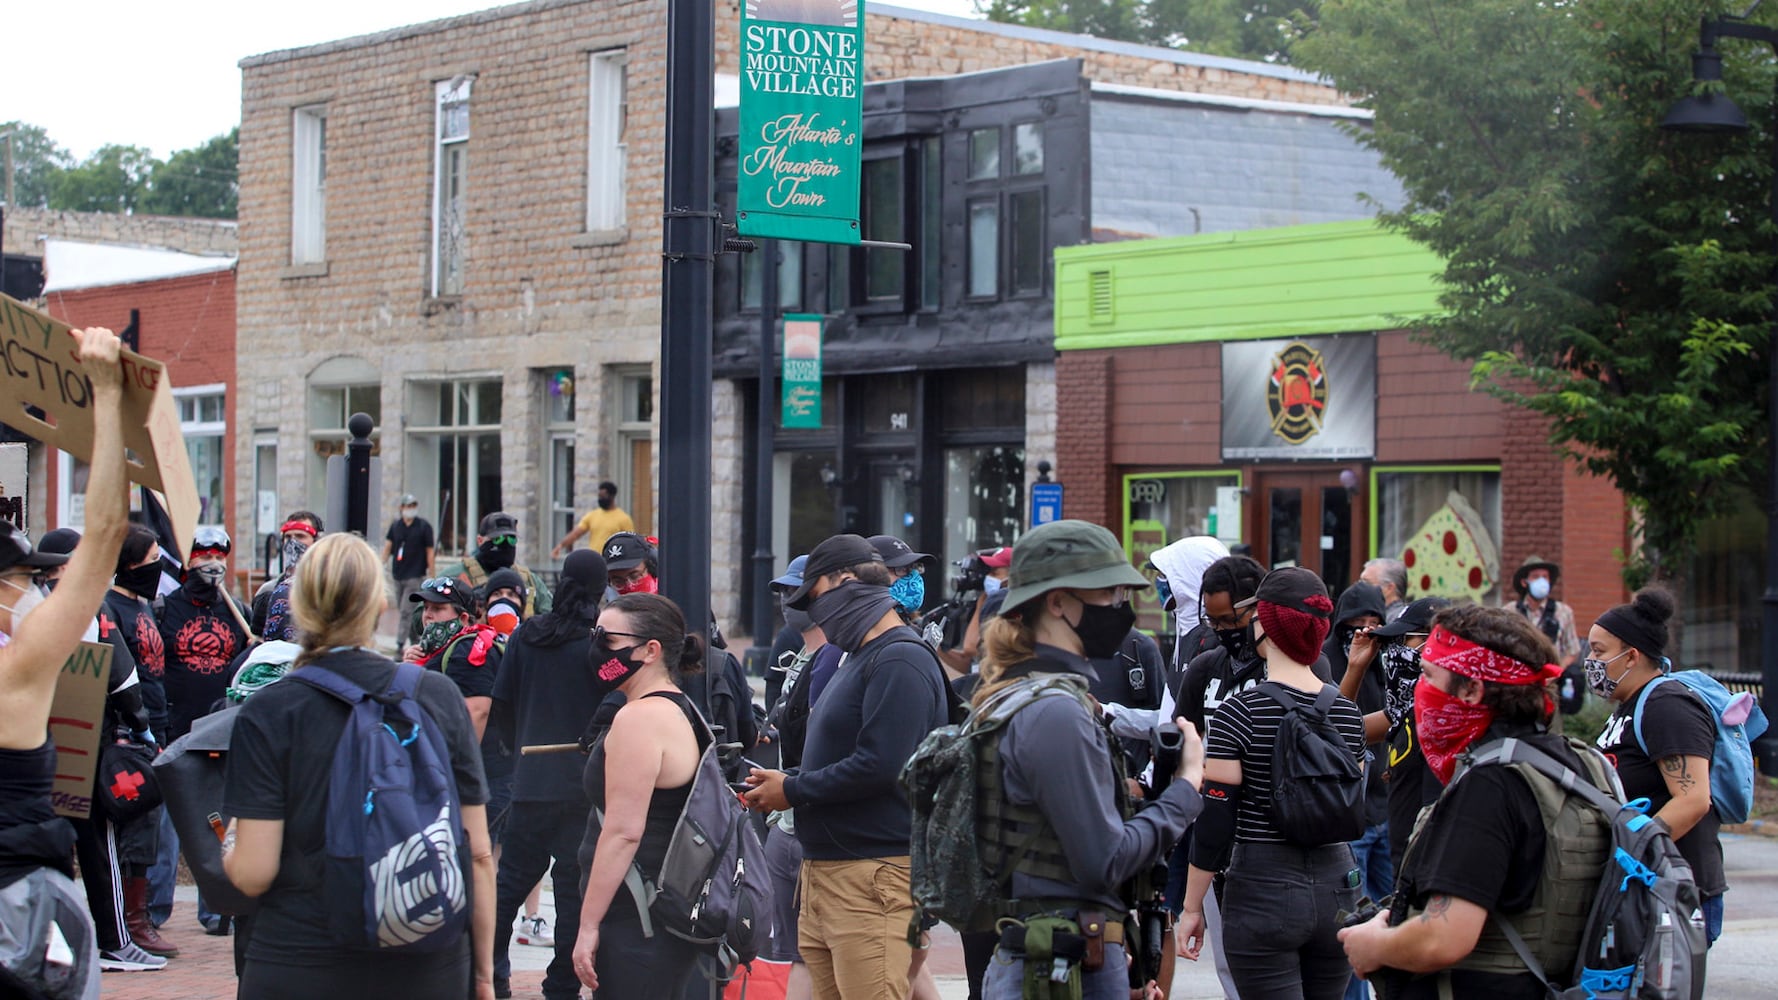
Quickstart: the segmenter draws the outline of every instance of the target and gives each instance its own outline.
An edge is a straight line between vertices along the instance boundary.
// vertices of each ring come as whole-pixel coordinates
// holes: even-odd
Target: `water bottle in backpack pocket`
[[[413,663],[399,663],[387,691],[374,695],[338,674],[314,663],[286,676],[328,693],[352,709],[337,743],[329,776],[323,894],[338,945],[357,949],[431,951],[454,947],[469,926],[469,850],[446,737],[415,695],[424,670]]]

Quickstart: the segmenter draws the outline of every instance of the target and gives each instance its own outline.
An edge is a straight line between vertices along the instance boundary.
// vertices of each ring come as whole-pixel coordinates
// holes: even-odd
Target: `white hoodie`
[[[1200,614],[1199,596],[1205,571],[1217,560],[1230,554],[1226,545],[1213,536],[1191,536],[1172,543],[1152,553],[1148,561],[1167,579],[1174,603],[1176,643],[1171,662],[1178,663],[1178,645],[1199,622]],[[1173,723],[1175,705],[1171,689],[1169,685],[1163,689],[1162,705],[1156,710],[1133,709],[1119,705],[1105,705],[1105,712],[1113,720],[1112,730],[1120,735],[1138,739],[1148,738],[1150,729]]]

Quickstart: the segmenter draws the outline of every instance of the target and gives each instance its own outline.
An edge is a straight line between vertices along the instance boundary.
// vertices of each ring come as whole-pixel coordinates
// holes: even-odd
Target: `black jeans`
[[[1237,844],[1225,880],[1222,915],[1225,951],[1235,984],[1243,1000],[1337,1000],[1343,996],[1352,972],[1337,936],[1337,911],[1354,909],[1361,891],[1354,880],[1356,868],[1349,845],[1341,843],[1312,849],[1280,844]]]
[[[541,989],[546,1000],[563,1000],[580,996],[580,984],[572,966],[572,953],[579,930],[582,884],[576,855],[585,830],[590,806],[583,799],[561,802],[512,802],[503,841],[497,877],[494,953],[497,968],[506,957],[517,913],[529,891],[547,870],[551,870],[556,913],[554,957],[547,968]]]
[[[462,945],[448,952],[413,955],[392,955],[369,953],[342,953],[332,961],[288,964],[255,961],[247,963],[238,985],[237,1000],[311,1000],[318,997],[375,997],[381,1000],[454,1000],[471,995],[470,932],[464,931]]]
[[[599,925],[600,939],[594,966],[600,986],[593,995],[596,1000],[657,1000],[686,997],[694,978],[702,996],[707,990],[707,980],[697,972],[696,951],[693,946],[657,927],[653,938],[645,938],[633,906],[617,901],[612,906],[613,914]],[[620,894],[627,895],[628,889],[619,888]]]

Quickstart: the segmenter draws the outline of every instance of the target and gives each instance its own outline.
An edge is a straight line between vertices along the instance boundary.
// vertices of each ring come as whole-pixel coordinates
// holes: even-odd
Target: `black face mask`
[[[859,580],[850,580],[814,598],[808,609],[813,622],[821,627],[828,641],[844,651],[855,652],[864,644],[864,637],[887,614],[897,606],[885,586],[869,584]]]
[[[114,578],[117,585],[146,599],[151,599],[156,596],[161,578],[161,564],[157,561],[140,566],[134,567],[118,572]]]
[[[608,510],[612,508],[614,504],[614,498],[609,496],[602,495],[597,498],[597,505],[602,509]]]
[[[500,569],[509,568],[514,564],[516,550],[514,546],[505,544],[484,544],[478,547],[477,558],[485,570],[492,572]]]
[[[813,621],[811,615],[805,611],[800,611],[786,606],[782,609],[785,623],[799,633],[806,632],[813,627]]]
[[[1256,644],[1253,638],[1251,622],[1249,624],[1238,629],[1216,629],[1215,633],[1222,648],[1227,651],[1234,662],[1244,663],[1257,658]]]
[[[1082,643],[1084,656],[1089,659],[1109,658],[1116,654],[1136,621],[1136,614],[1128,602],[1111,605],[1083,604],[1080,619],[1071,627]]]

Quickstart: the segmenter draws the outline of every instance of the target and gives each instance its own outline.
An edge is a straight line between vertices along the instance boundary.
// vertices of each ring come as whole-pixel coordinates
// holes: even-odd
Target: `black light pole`
[[[770,585],[774,577],[773,530],[773,455],[776,417],[773,392],[774,354],[779,307],[779,248],[777,240],[763,239],[758,244],[758,260],[761,273],[760,328],[756,414],[755,509],[755,549],[752,556],[752,648],[748,651],[749,671],[763,676],[770,664],[765,663],[775,633]]]
[[[1761,620],[1762,707],[1768,718],[1778,718],[1778,257],[1770,280],[1774,290],[1773,311],[1767,345],[1769,466],[1766,502],[1767,526],[1765,578]],[[1692,133],[1743,133],[1750,129],[1744,114],[1726,95],[1710,92],[1685,98],[1675,104],[1660,125],[1665,130]],[[1700,49],[1693,57],[1693,76],[1696,81],[1721,83],[1723,65],[1714,45],[1719,36],[1750,39],[1766,44],[1778,55],[1778,29],[1745,22],[1745,16],[1726,15],[1701,21]],[[1761,772],[1778,775],[1778,734],[1769,731],[1755,746]],[[1778,131],[1772,140],[1773,190],[1769,208],[1774,227],[1778,230]],[[1778,115],[1778,94],[1774,94],[1774,113]],[[1778,254],[1778,238],[1773,249]]]
[[[712,284],[718,225],[713,206],[713,97],[715,5],[707,0],[669,0],[667,40],[667,109],[661,341],[660,554],[663,590],[682,607],[689,630],[701,630],[710,622],[712,318]]]
[[[374,420],[367,414],[361,412],[352,414],[347,423],[350,439],[346,448],[346,505],[346,530],[364,537],[369,537],[370,499],[369,495],[372,443],[370,437],[374,429]]]

